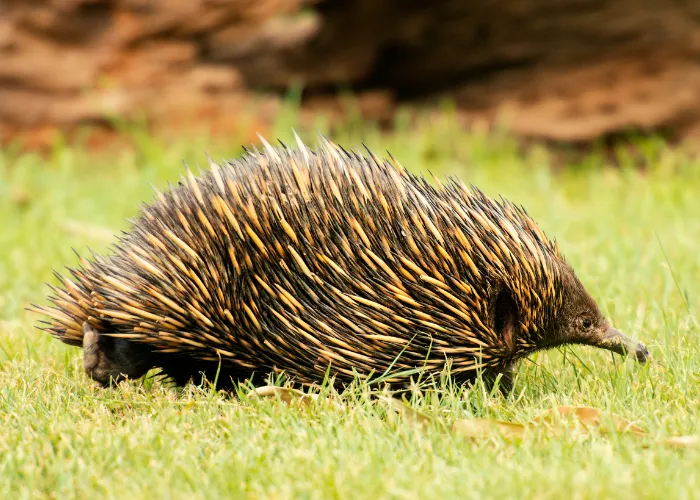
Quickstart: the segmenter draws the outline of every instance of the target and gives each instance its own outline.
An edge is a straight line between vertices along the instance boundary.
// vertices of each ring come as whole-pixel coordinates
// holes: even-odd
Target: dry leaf
[[[486,438],[499,435],[507,439],[514,438],[519,438],[523,436],[526,430],[525,426],[515,423],[502,422],[486,419],[464,419],[455,421],[451,430],[464,437],[477,438]],[[378,398],[385,402],[389,409],[401,414],[405,420],[414,423],[427,427],[434,422],[440,423],[442,422],[412,408],[404,402],[394,398],[382,396]]]
[[[306,394],[301,391],[294,389],[271,386],[262,386],[264,387],[259,387],[249,392],[248,397],[255,396],[266,398],[279,397],[284,402],[288,404],[295,400],[307,403],[317,399],[318,395],[312,394]]]
[[[521,424],[504,422],[481,418],[479,419],[463,419],[455,421],[452,428],[454,432],[461,436],[472,438],[487,438],[495,436],[500,436],[506,439],[523,438],[527,431],[527,427]]]
[[[18,187],[13,190],[10,197],[12,202],[20,207],[24,207],[28,205],[31,201],[31,197],[28,192],[24,189]]]
[[[401,414],[404,419],[413,423],[415,423],[428,427],[433,421],[433,419],[427,415],[412,408],[404,402],[394,398],[384,396],[380,396],[378,399],[387,403],[389,409]]]
[[[549,426],[554,426],[561,427],[562,423],[573,420],[580,422],[587,431],[593,428],[600,428],[602,432],[606,432],[605,423],[612,423],[617,432],[630,432],[637,435],[642,436],[647,434],[643,430],[628,420],[613,413],[605,412],[597,408],[581,406],[560,406],[534,419],[534,423],[543,423]]]
[[[672,447],[681,448],[685,448],[700,445],[700,436],[673,436],[675,437],[670,437],[663,440],[662,443]]]

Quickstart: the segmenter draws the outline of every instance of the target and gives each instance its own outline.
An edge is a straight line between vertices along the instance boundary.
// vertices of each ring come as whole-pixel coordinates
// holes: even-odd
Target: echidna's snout
[[[641,363],[646,363],[647,361],[651,361],[652,357],[650,352],[644,344],[638,341],[638,346],[637,350],[635,354],[637,361]]]
[[[621,355],[633,355],[639,363],[644,363],[651,360],[651,355],[646,346],[641,342],[627,336],[613,327],[609,325],[597,334],[592,344],[598,347],[612,351]]]

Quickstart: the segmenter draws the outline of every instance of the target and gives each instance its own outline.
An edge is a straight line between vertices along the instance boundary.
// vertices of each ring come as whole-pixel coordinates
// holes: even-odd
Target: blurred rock
[[[700,132],[700,3],[696,0],[504,0],[435,0],[431,2],[393,0],[4,0],[0,5],[0,141],[27,133],[35,137],[51,137],[47,130],[65,130],[87,123],[108,124],[113,117],[148,117],[154,124],[203,125],[213,130],[232,130],[239,126],[235,121],[264,95],[261,124],[273,116],[283,94],[292,85],[304,85],[302,118],[322,110],[339,119],[350,110],[372,120],[389,121],[398,103],[409,101],[424,105],[443,95],[452,95],[465,119],[488,124],[504,118],[515,133],[531,138],[583,142],[626,129],[669,129],[681,136]],[[349,109],[338,89],[352,88],[358,100]]]

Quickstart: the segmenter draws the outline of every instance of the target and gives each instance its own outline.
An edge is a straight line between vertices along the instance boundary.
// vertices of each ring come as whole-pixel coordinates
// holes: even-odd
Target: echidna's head
[[[555,240],[550,240],[523,208],[506,201],[499,203],[487,197],[476,188],[472,188],[473,193],[461,200],[470,210],[460,220],[466,234],[479,235],[472,245],[467,244],[464,252],[477,259],[480,277],[484,278],[479,290],[487,301],[489,326],[483,336],[488,339],[488,364],[495,372],[504,373],[512,369],[515,361],[522,359],[536,351],[569,344],[591,345],[624,355],[631,354],[640,362],[646,362],[651,356],[645,345],[626,336],[611,326],[563,256]],[[474,331],[479,331],[483,325],[475,325]]]
[[[608,350],[623,355],[632,355],[640,362],[646,362],[651,356],[647,348],[644,344],[625,335],[613,327],[601,312],[595,300],[591,297],[575,274],[572,268],[565,263],[560,261],[559,283],[561,300],[556,308],[546,321],[544,329],[539,336],[539,348],[546,348],[569,344],[576,344],[589,345]]]

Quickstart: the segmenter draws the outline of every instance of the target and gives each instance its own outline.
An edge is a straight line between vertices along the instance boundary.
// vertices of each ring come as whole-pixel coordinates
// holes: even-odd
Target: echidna
[[[329,373],[341,384],[358,377],[378,376],[400,385],[419,372],[438,375],[449,364],[449,373],[458,384],[475,378],[478,371],[493,380],[499,373],[508,388],[514,363],[535,351],[565,344],[588,344],[622,354],[631,353],[642,363],[651,356],[643,344],[625,336],[609,324],[561,254],[525,210],[505,200],[496,201],[452,178],[436,187],[405,170],[395,161],[380,160],[375,154],[348,152],[322,137],[321,146],[313,152],[297,138],[297,149],[265,145],[221,166],[209,160],[211,169],[197,178],[188,170],[185,179],[141,210],[130,231],[120,237],[111,256],[81,259],[81,268],[69,269],[72,279],[57,275],[64,287],[54,288],[53,307],[31,307],[52,319],[41,327],[68,345],[83,346],[85,371],[97,382],[140,377],[154,367],[179,385],[203,374],[223,386],[271,372],[283,372],[303,384],[319,383]]]

